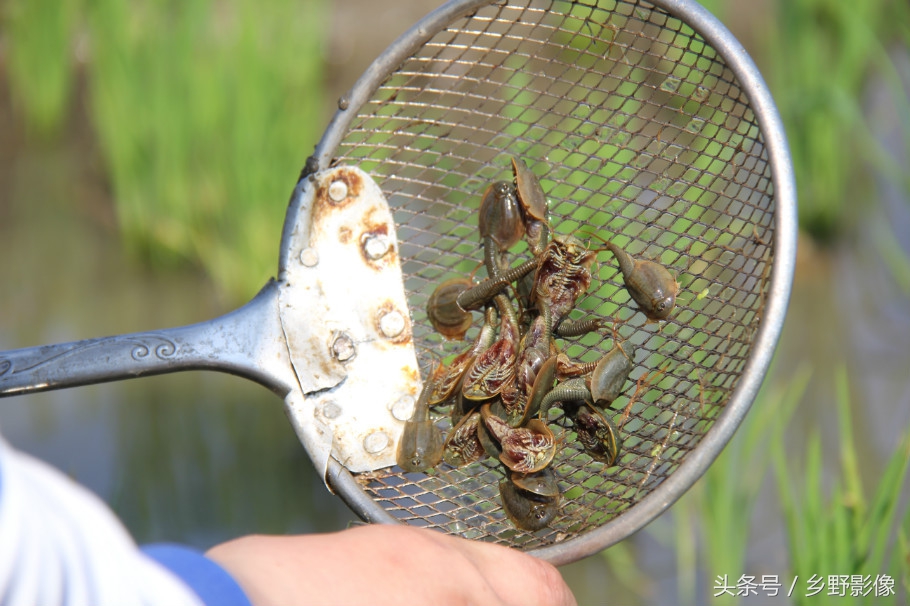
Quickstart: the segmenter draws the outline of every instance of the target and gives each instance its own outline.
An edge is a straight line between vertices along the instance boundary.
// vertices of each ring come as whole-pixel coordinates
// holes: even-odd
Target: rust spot
[[[343,208],[355,200],[360,195],[364,185],[360,177],[353,171],[343,167],[333,171],[318,189],[316,193],[316,198],[313,211],[314,221],[318,223],[321,216],[334,210]],[[336,182],[343,183],[347,193],[345,198],[336,201],[331,198],[329,192],[331,185]]]
[[[407,381],[410,386],[411,391],[416,392],[416,385],[419,380],[420,382],[420,377],[418,369],[409,365],[402,368],[402,372],[405,376],[405,380]]]
[[[408,365],[401,367],[402,383],[405,387],[405,393],[415,398],[420,396],[418,386],[421,380],[419,369],[413,366]]]
[[[376,235],[389,236],[389,226],[384,222],[373,226],[371,230],[369,225],[365,225],[368,233]]]
[[[352,233],[350,228],[346,226],[339,227],[338,238],[342,244],[346,244],[350,241]]]
[[[361,223],[360,249],[361,255],[368,266],[378,271],[391,266],[395,266],[398,262],[398,258],[394,238],[388,223],[380,217],[378,221],[374,214],[381,214],[378,209],[373,209],[373,211],[366,215]]]
[[[376,331],[381,337],[381,342],[396,345],[401,345],[410,343],[412,339],[411,326],[410,318],[407,309],[401,310],[390,300],[386,300],[379,305],[376,310],[373,317],[374,327]],[[400,334],[393,336],[388,336],[384,333],[382,323],[384,317],[388,314],[393,314],[395,313],[401,314],[404,321],[404,327]]]

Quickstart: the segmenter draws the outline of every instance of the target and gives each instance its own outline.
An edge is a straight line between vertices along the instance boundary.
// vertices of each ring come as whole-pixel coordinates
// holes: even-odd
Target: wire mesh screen
[[[772,252],[774,203],[767,153],[755,115],[732,71],[705,40],[684,22],[645,2],[608,1],[546,2],[511,0],[486,6],[439,32],[386,79],[359,111],[336,153],[336,162],[359,165],[377,180],[393,208],[417,346],[424,375],[432,358],[448,359],[469,346],[483,319],[479,312],[465,342],[446,341],[427,322],[427,298],[448,278],[485,275],[477,224],[478,205],[489,182],[512,179],[511,157],[520,157],[539,178],[547,195],[554,238],[572,234],[596,248],[609,238],[633,256],[655,260],[672,270],[680,286],[676,309],[666,322],[648,323],[627,292],[611,254],[599,253],[592,284],[571,313],[573,319],[593,315],[613,320],[614,328],[556,342],[573,361],[599,360],[618,338],[636,345],[635,370],[609,412],[622,438],[622,452],[611,468],[586,454],[565,414],[553,409],[548,422],[561,443],[552,465],[561,487],[557,517],[544,528],[533,532],[518,529],[503,511],[499,488],[504,469],[492,457],[459,469],[444,463],[425,473],[406,473],[397,467],[357,476],[367,493],[401,521],[529,549],[570,539],[612,520],[654,490],[695,450],[722,410],[744,369],[762,313]],[[448,406],[432,410],[441,428],[449,431]],[[515,266],[531,257],[519,244],[511,258]]]

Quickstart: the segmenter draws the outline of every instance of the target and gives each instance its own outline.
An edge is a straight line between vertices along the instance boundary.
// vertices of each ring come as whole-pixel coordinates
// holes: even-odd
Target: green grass
[[[131,3],[108,0],[10,0],[0,12],[7,50],[8,75],[14,98],[32,132],[48,138],[61,127],[71,103],[79,70],[83,70],[89,85],[90,110],[109,175],[126,244],[138,256],[164,264],[189,259],[202,265],[227,291],[241,298],[249,295],[274,269],[277,236],[294,177],[323,126],[321,78],[326,11],[323,0],[278,0],[259,10],[252,0],[193,0],[171,4],[142,0]],[[910,5],[901,0],[849,3],[838,0],[778,0],[755,57],[770,84],[786,126],[797,177],[801,228],[819,241],[835,241],[865,207],[854,202],[871,197],[871,184],[863,172],[863,158],[910,189],[910,179],[871,135],[861,100],[873,74],[880,75],[904,119],[895,124],[910,142],[910,104],[888,51],[895,44],[910,44]],[[618,54],[613,44],[619,32],[606,11],[581,5],[574,8],[583,35],[573,36],[564,30],[569,53],[587,50],[586,56]],[[661,87],[692,106],[692,132],[709,141],[711,124],[698,114],[698,81],[688,81],[704,59],[692,51],[674,50],[682,59]],[[606,125],[601,135],[608,142],[593,153],[584,147],[593,143],[579,134],[579,147],[565,161],[580,164],[592,153],[612,159],[601,178],[620,196],[620,181],[629,177],[621,167],[635,159],[622,157],[623,139],[611,139],[610,129],[621,125]],[[707,0],[702,4],[737,30],[734,2]],[[715,171],[726,159],[708,145],[692,162]],[[687,200],[705,194],[699,186],[674,194],[663,180],[651,186]],[[906,253],[892,246],[885,252],[890,265],[907,265]],[[590,32],[581,25],[589,15],[602,22],[603,32]],[[516,112],[524,106],[522,81],[513,86]],[[635,119],[637,100],[631,99],[618,115]],[[565,118],[589,126],[600,120],[594,115]],[[574,192],[569,174],[564,190]]]
[[[250,296],[275,270],[284,209],[301,165],[321,132],[321,44],[325,18],[318,2],[280,2],[263,11],[253,0],[238,0],[216,10],[212,0],[189,0],[168,11],[148,3],[139,28],[135,8],[117,0],[95,0],[90,16],[97,49],[91,84],[93,116],[111,172],[125,241],[138,251],[163,262],[175,258],[199,259],[215,280],[235,296]]]
[[[744,562],[750,539],[750,521],[770,463],[767,446],[770,437],[777,427],[785,426],[801,400],[811,374],[808,368],[800,368],[786,384],[770,386],[762,391],[754,403],[752,409],[735,436],[692,489],[674,505],[673,514],[674,525],[672,533],[664,529],[664,540],[675,545],[680,599],[682,603],[696,604],[696,582],[699,570],[706,570],[708,587],[712,587],[717,575],[724,574],[734,583],[741,575],[749,573]],[[712,604],[729,604],[738,602],[736,596],[722,595],[712,599]]]
[[[910,101],[898,81],[888,46],[897,43],[910,44],[910,7],[904,1],[880,0],[850,4],[837,0],[778,0],[776,26],[768,32],[761,60],[786,127],[797,177],[801,227],[819,241],[830,241],[839,236],[858,209],[851,201],[869,198],[871,185],[864,176],[863,157],[888,168],[892,162],[874,139],[863,114],[862,99],[871,74],[878,73],[884,77],[902,115],[910,115]],[[891,170],[910,193],[910,182],[892,166]],[[905,122],[894,126],[902,129],[910,142],[910,126]]]
[[[902,541],[894,541],[895,523],[910,460],[910,430],[895,448],[877,484],[868,498],[859,470],[856,445],[853,436],[847,371],[841,367],[836,376],[837,411],[840,436],[835,448],[840,454],[840,470],[825,498],[822,445],[817,431],[808,436],[802,469],[795,465],[783,447],[783,426],[778,427],[772,452],[781,504],[787,529],[792,573],[804,584],[815,575],[854,575],[874,579],[879,575],[890,574],[896,586],[907,577],[906,520],[900,534]],[[814,598],[801,589],[807,585],[799,585],[793,596],[795,604],[812,604]],[[869,603],[869,596],[850,596],[848,592],[838,603]],[[899,595],[875,597],[875,604],[897,604]],[[801,492],[796,488],[798,475],[804,483]]]
[[[77,0],[10,0],[0,11],[0,26],[4,31],[9,51],[7,58],[8,76],[11,88],[18,93],[16,100],[19,110],[26,116],[28,125],[33,132],[43,137],[49,137],[62,126],[74,80],[73,64],[74,60],[70,51],[75,31]]]
[[[741,438],[732,443],[704,477],[702,522],[706,551],[706,569],[712,571],[730,571],[745,574],[745,553],[749,543],[749,522],[762,487],[769,462],[766,449],[769,434],[775,426],[786,426],[808,385],[810,372],[804,367],[784,387],[770,390],[759,399]]]
[[[756,570],[750,570],[745,558],[750,544],[763,531],[750,528],[760,492],[767,489],[767,470],[772,467],[787,537],[788,562],[780,562],[778,569],[761,572],[778,576],[784,596],[796,578],[791,604],[811,604],[827,596],[829,575],[858,575],[865,580],[872,595],[839,598],[839,603],[857,603],[896,604],[910,594],[910,507],[898,521],[910,458],[910,427],[894,450],[876,483],[863,482],[853,433],[847,371],[842,367],[836,374],[838,441],[832,450],[839,454],[831,487],[826,486],[832,464],[824,458],[820,436],[814,431],[802,441],[806,448],[788,449],[784,443],[789,423],[809,383],[810,371],[806,367],[798,369],[787,382],[763,388],[739,431],[701,479],[672,508],[672,524],[664,519],[651,525],[647,531],[676,552],[678,599],[681,604],[698,604],[699,587],[714,605],[739,603],[738,584],[743,575],[760,577]],[[893,579],[896,595],[875,597],[875,579],[884,574]],[[823,584],[820,595],[809,595],[813,576]],[[720,592],[722,574],[731,593]],[[608,566],[629,565],[607,558]]]
[[[840,239],[860,213],[869,208],[861,202],[874,195],[868,173],[868,165],[874,166],[898,183],[910,194],[910,181],[905,172],[873,137],[863,105],[868,86],[878,77],[883,81],[902,119],[892,126],[902,131],[910,149],[910,101],[897,73],[896,65],[890,51],[910,45],[910,6],[902,0],[871,0],[859,3],[836,0],[776,0],[768,5],[774,12],[759,34],[754,33],[761,23],[737,21],[739,3],[731,0],[704,0],[700,3],[739,35],[756,36],[760,43],[753,56],[770,86],[788,136],[798,188],[800,228],[818,242],[833,243]]]
[[[4,12],[4,25],[10,29],[9,54],[11,86],[31,126],[45,134],[60,124],[71,99],[75,47],[83,48],[90,114],[111,186],[124,242],[136,256],[164,266],[188,261],[200,264],[233,299],[249,298],[276,270],[283,214],[301,166],[324,128],[322,79],[326,13],[323,0],[276,0],[263,7],[253,0],[187,0],[179,3],[109,0],[16,1]]]

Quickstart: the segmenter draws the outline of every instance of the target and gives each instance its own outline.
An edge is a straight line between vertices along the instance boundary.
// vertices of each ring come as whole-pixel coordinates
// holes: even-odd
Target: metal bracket
[[[393,217],[381,190],[367,174],[355,167],[337,167],[308,176],[299,185],[290,204],[283,241],[279,280],[282,284],[279,312],[292,363],[302,390],[288,395],[285,404],[290,420],[316,467],[324,476],[330,454],[351,472],[364,472],[394,465],[398,441],[420,389],[420,378],[412,336],[411,321],[404,290]]]

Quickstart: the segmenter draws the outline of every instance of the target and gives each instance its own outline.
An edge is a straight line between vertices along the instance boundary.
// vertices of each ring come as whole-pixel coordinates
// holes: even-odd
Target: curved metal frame
[[[602,527],[562,543],[531,550],[531,554],[558,565],[592,554],[620,541],[643,527],[667,509],[704,473],[730,439],[755,399],[768,368],[782,329],[790,294],[796,258],[797,228],[796,187],[787,143],[782,123],[767,86],[747,52],[723,24],[697,3],[686,0],[648,0],[654,5],[679,18],[705,39],[727,63],[739,80],[759,122],[769,155],[774,185],[775,213],[774,256],[766,305],[751,357],[735,390],[723,412],[696,448],[670,477],[639,503]],[[368,101],[374,90],[405,60],[436,33],[453,21],[491,3],[487,0],[453,0],[432,12],[397,39],[371,65],[339,103],[339,108],[313,155],[319,169],[327,167],[357,110]],[[332,459],[328,471],[328,479],[351,509],[368,522],[399,523],[394,517],[376,504],[363,490],[348,471]],[[291,227],[286,221],[284,239]]]

